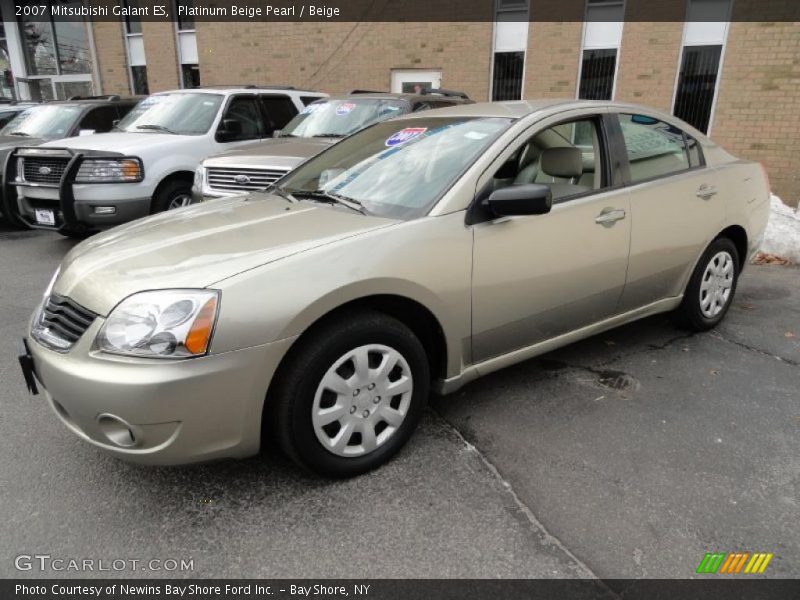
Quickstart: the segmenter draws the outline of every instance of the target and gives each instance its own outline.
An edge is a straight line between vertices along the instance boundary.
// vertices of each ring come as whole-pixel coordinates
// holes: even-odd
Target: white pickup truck
[[[109,133],[70,138],[15,150],[7,168],[6,181],[16,187],[19,212],[35,227],[54,229],[69,237],[83,237],[90,233],[154,213],[184,206],[192,202],[191,190],[196,167],[205,157],[236,147],[271,137],[308,104],[328,95],[286,87],[220,86],[171,91],[154,94],[143,100]]]

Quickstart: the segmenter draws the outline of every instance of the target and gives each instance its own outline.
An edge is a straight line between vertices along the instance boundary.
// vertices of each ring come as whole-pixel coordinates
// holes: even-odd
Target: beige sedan
[[[732,301],[740,271],[757,247],[768,217],[768,183],[760,165],[730,155],[699,132],[675,118],[640,106],[579,101],[535,101],[467,105],[411,115],[371,126],[309,160],[266,192],[212,201],[125,225],[83,242],[67,255],[31,321],[26,353],[19,357],[30,389],[42,388],[57,417],[77,436],[121,458],[155,465],[254,455],[270,436],[301,466],[327,476],[352,476],[376,467],[396,453],[413,433],[431,389],[448,394],[479,376],[608,329],[656,313],[672,311],[686,327],[707,331],[722,320]]]

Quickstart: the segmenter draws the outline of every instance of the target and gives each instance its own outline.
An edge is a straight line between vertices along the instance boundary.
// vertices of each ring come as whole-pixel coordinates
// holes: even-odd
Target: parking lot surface
[[[304,475],[272,450],[253,459],[179,468],[139,468],[106,456],[77,439],[58,422],[41,397],[27,396],[16,361],[19,338],[57,263],[74,243],[48,232],[11,231],[0,222],[0,502],[0,577],[41,576],[37,571],[17,572],[13,559],[22,553],[81,559],[193,559],[191,574],[121,570],[120,576],[275,577],[690,577],[706,552],[774,552],[766,577],[800,577],[800,534],[797,527],[800,492],[800,270],[792,267],[748,267],[728,318],[712,333],[688,335],[660,316],[603,334],[476,381],[451,397],[435,398],[417,434],[394,461],[375,472],[350,481],[331,482]],[[88,573],[46,571],[49,576],[92,576]]]

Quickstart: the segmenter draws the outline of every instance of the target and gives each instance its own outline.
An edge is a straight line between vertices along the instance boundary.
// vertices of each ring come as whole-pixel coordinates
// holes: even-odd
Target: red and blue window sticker
[[[358,106],[354,103],[348,103],[342,103],[337,106],[335,113],[338,116],[344,116],[350,113],[354,109]]]
[[[427,131],[428,127],[412,127],[410,128],[405,128],[395,133],[386,140],[385,145],[388,147],[394,147],[405,143],[421,135]]]

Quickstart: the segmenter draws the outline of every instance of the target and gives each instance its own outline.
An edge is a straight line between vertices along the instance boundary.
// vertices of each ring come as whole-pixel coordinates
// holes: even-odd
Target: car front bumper
[[[84,440],[122,459],[145,464],[171,465],[206,461],[223,458],[240,458],[256,454],[260,448],[262,411],[269,382],[293,339],[200,358],[183,360],[141,359],[101,355],[91,348],[103,320],[98,318],[68,353],[55,352],[32,340],[28,341],[35,376],[55,414],[74,433]]]

